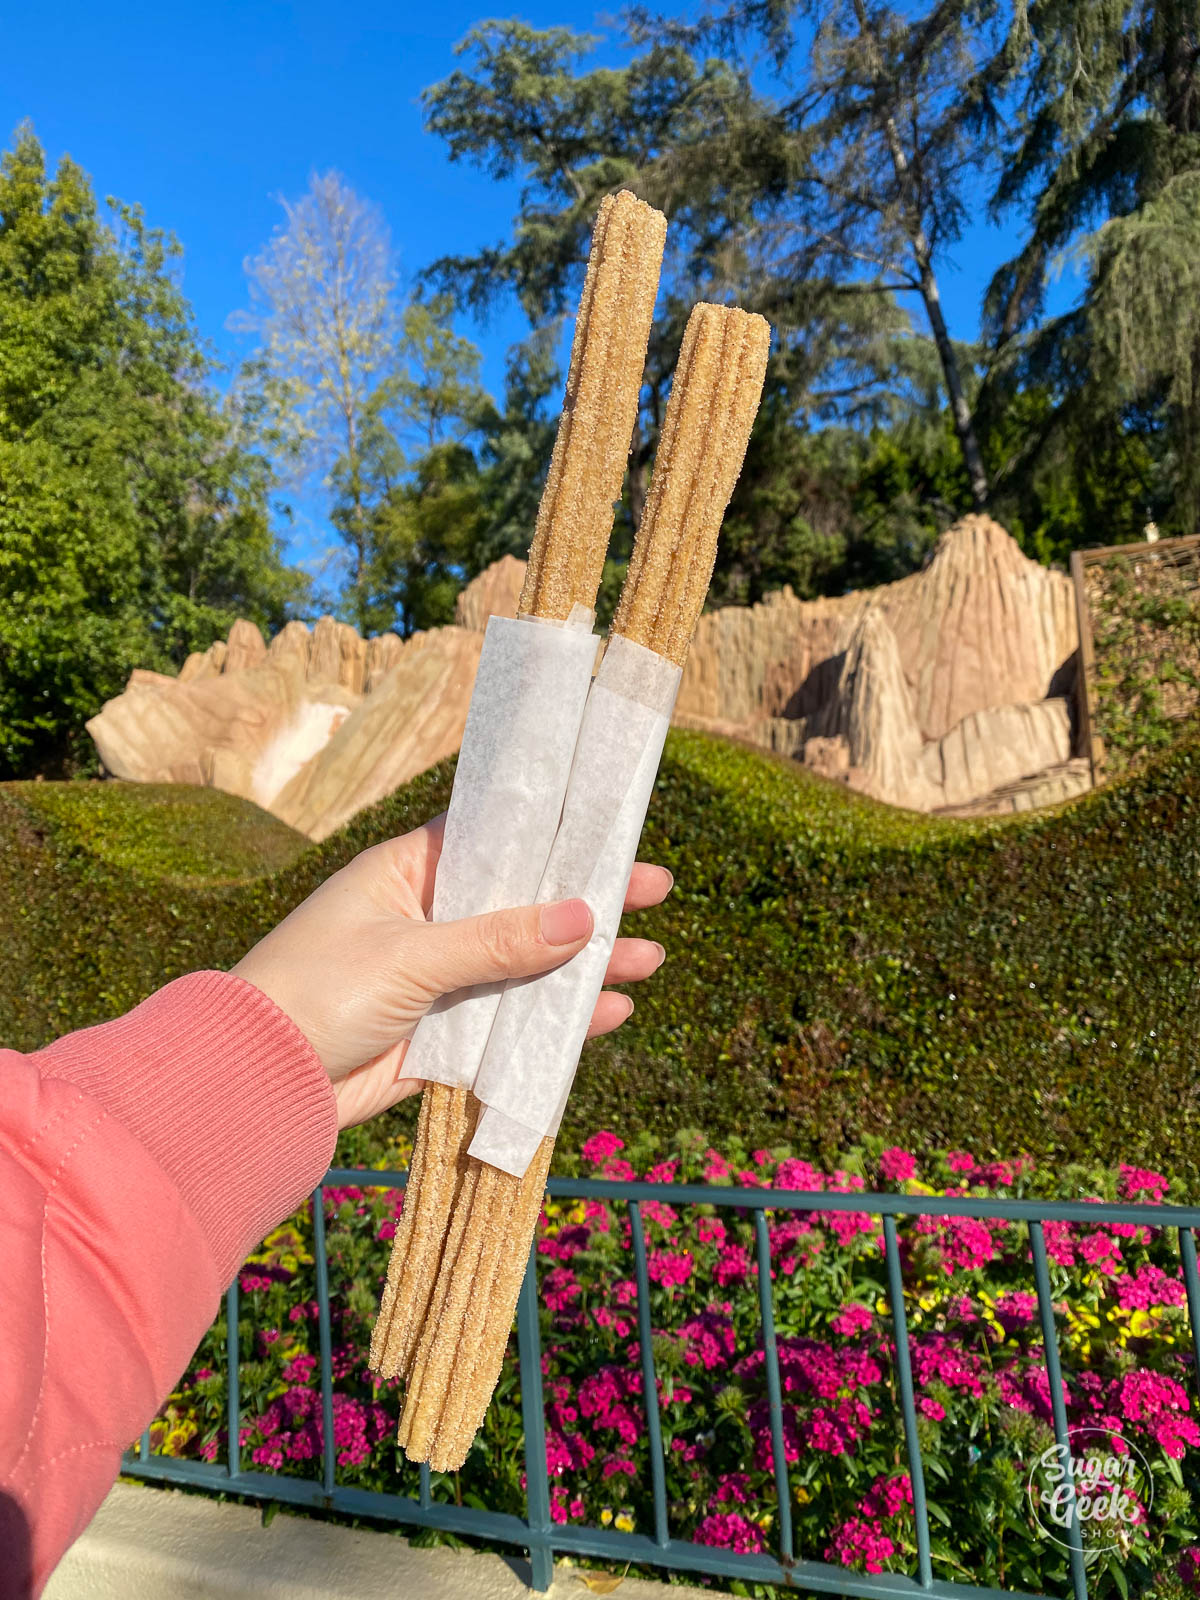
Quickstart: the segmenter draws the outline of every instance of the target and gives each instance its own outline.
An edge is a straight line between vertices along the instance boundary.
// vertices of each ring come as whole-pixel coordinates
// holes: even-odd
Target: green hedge
[[[1195,971],[1200,919],[1200,743],[1194,737],[1138,776],[1051,811],[1015,818],[953,823],[894,811],[750,750],[685,732],[671,735],[642,849],[674,870],[678,884],[666,908],[629,921],[666,943],[670,961],[638,994],[630,1024],[586,1051],[563,1133],[572,1145],[602,1124],[621,1130],[693,1126],[766,1144],[782,1139],[825,1159],[868,1135],[923,1149],[961,1145],[980,1155],[1032,1151],[1045,1160],[1085,1159],[1155,1165],[1200,1189],[1200,989]],[[413,825],[446,804],[453,769],[448,762],[371,808],[321,846],[310,846],[250,805],[211,792],[117,785],[0,785],[0,1041],[29,1049],[66,1029],[114,1015],[175,975],[202,966],[226,967],[320,880],[367,843]]]

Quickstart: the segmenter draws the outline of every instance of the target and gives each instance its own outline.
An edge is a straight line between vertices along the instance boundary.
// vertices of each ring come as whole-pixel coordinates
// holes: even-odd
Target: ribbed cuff
[[[338,1138],[336,1099],[320,1060],[296,1024],[263,993],[239,975],[204,970],[173,981],[120,1018],[67,1035],[33,1055],[42,1074],[76,1084],[138,1138],[173,1181],[207,1237],[224,1285],[230,1282],[242,1261],[273,1226],[296,1209],[324,1174]]]

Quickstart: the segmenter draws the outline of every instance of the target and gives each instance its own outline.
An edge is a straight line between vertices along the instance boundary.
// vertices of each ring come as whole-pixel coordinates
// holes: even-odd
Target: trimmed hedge
[[[623,1030],[586,1051],[563,1134],[571,1146],[601,1125],[622,1129],[700,1127],[715,1141],[735,1133],[752,1143],[787,1142],[824,1159],[871,1135],[926,1151],[963,1145],[980,1157],[1029,1149],[1044,1161],[1093,1158],[1165,1167],[1190,1193],[1200,1188],[1200,987],[1195,976],[1200,910],[1200,742],[1193,737],[1139,775],[1053,810],[1022,817],[964,822],[925,818],[876,804],[746,748],[679,731],[671,734],[642,850],[672,868],[678,884],[666,907],[629,921],[666,943],[670,958],[659,977],[637,988],[637,1012]],[[322,846],[308,846],[250,805],[212,792],[115,785],[0,785],[0,1041],[21,1049],[119,1012],[182,971],[229,964],[325,876],[366,844],[414,825],[447,803],[453,765],[447,762],[362,814]],[[108,806],[113,832],[123,836],[144,806],[157,819],[136,844],[97,835]],[[208,806],[209,841],[181,852],[197,806]],[[300,849],[288,864],[252,878],[255,829],[262,828],[262,866]],[[166,858],[150,840],[182,808]],[[236,862],[221,859],[220,826],[241,839]],[[365,1153],[361,1134],[347,1136],[345,1155]]]

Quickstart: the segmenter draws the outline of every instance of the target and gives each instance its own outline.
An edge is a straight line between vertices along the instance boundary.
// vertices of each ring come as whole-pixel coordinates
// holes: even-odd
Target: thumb
[[[420,943],[421,975],[428,989],[438,996],[464,987],[542,974],[564,964],[583,949],[593,933],[593,916],[585,900],[574,899],[538,906],[507,908],[460,920],[426,924]]]

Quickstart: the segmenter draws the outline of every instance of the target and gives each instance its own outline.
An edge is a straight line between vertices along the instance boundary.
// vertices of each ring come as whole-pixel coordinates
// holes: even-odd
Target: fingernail
[[[664,871],[666,871],[670,881],[668,887],[668,894],[674,886],[675,882],[675,876],[669,869],[663,868]]]
[[[662,965],[666,958],[666,952],[661,943],[655,942],[659,955],[656,969]]]
[[[635,1007],[635,1003],[632,998],[625,996],[628,1007],[625,1017],[622,1021],[627,1021],[634,1011]]]
[[[590,935],[592,924],[591,913],[586,901],[578,898],[543,906],[540,916],[540,928],[543,939],[550,945],[564,945],[577,942]]]

